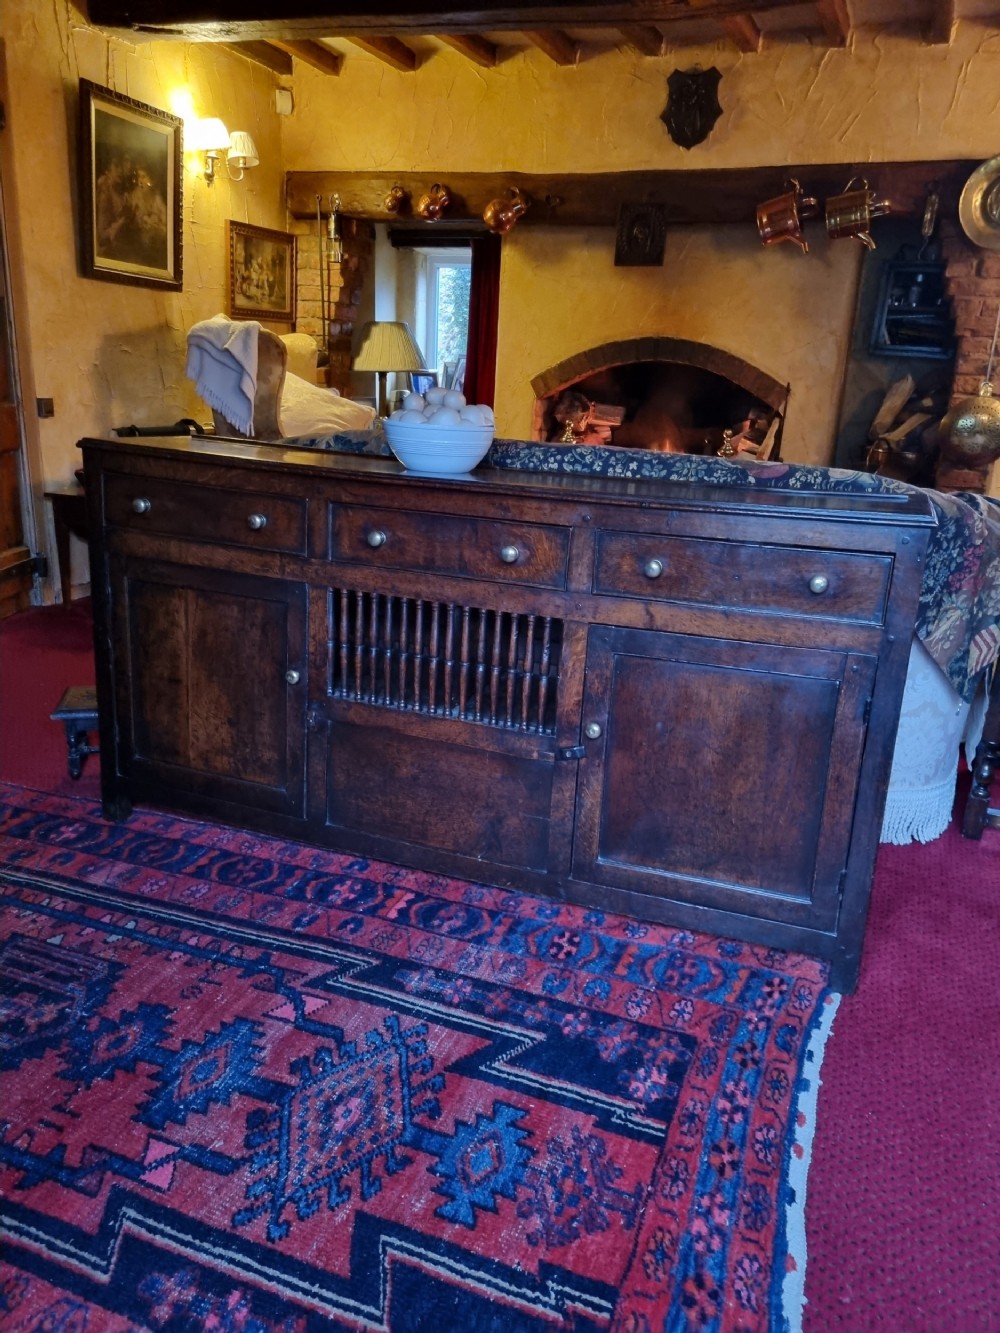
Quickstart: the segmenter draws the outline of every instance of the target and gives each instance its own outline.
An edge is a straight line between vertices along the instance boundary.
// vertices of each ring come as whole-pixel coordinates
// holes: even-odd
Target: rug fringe
[[[935,840],[944,833],[951,821],[957,782],[957,771],[941,782],[926,788],[890,791],[887,797],[880,841],[897,845],[906,845],[913,841],[925,843]]]
[[[817,1100],[822,1081],[820,1075],[826,1047],[841,998],[837,992],[830,992],[819,1008],[804,1056],[797,1094],[791,1111],[793,1130],[787,1150],[785,1229],[786,1269],[781,1286],[781,1333],[801,1333],[804,1307],[807,1246],[805,1219],[807,1184],[815,1129]]]

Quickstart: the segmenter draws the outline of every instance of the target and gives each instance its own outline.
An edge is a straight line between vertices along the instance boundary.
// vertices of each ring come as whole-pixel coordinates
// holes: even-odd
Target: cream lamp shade
[[[377,410],[380,416],[386,416],[386,383],[388,372],[420,371],[425,368],[422,354],[407,323],[398,321],[371,321],[363,327],[359,347],[353,363],[354,370],[375,372],[378,378]]]
[[[249,133],[242,131],[234,131],[230,137],[228,147],[228,165],[231,170],[234,166],[241,171],[245,168],[257,167],[260,160],[258,150],[253,139]]]

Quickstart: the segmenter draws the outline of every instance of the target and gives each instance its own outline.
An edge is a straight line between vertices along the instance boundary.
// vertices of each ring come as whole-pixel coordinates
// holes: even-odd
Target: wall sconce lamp
[[[257,148],[251,136],[244,131],[236,131],[231,135],[222,120],[217,117],[207,117],[197,121],[189,137],[189,146],[204,156],[204,178],[210,187],[214,182],[218,166],[224,154],[229,156],[226,165],[227,173],[232,180],[242,180],[245,169],[257,166],[260,160]],[[235,167],[239,174],[234,174]]]

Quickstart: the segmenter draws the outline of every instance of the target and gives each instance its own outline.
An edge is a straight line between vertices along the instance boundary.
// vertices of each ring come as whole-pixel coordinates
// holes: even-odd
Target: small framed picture
[[[84,79],[80,81],[80,149],[81,267],[84,277],[175,290],[182,289],[182,119]]]
[[[229,276],[229,316],[234,319],[247,318],[293,323],[295,310],[295,239],[294,235],[230,220],[228,224]]]
[[[466,356],[461,356],[457,360],[447,385],[448,389],[453,389],[461,392],[464,388],[464,384],[466,369]]]
[[[436,372],[411,372],[409,376],[411,388],[413,392],[423,394],[430,388],[436,386],[438,382],[438,377]]]

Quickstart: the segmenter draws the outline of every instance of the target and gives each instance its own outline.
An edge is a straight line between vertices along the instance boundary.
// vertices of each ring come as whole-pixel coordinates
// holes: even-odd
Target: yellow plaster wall
[[[783,163],[950,158],[986,159],[1000,144],[1000,32],[970,21],[958,24],[952,46],[924,47],[903,34],[858,34],[849,49],[835,50],[801,41],[740,55],[730,43],[674,51],[654,60],[614,50],[563,69],[529,47],[485,73],[446,48],[426,46],[420,69],[406,76],[352,50],[336,80],[296,65],[296,109],[283,134],[286,167],[293,170],[427,171],[429,182],[453,172],[490,168],[535,173],[654,169],[710,169]],[[663,268],[615,269],[612,232],[521,226],[507,237],[502,270],[497,395],[497,429],[515,437],[531,433],[531,376],[572,354],[615,337],[657,334],[702,340],[741,356],[793,386],[783,444],[786,458],[823,463],[832,457],[842,377],[853,317],[859,257],[855,241],[830,243],[813,225],[808,257],[789,245],[763,250],[750,219],[746,228],[672,228]],[[688,152],[672,143],[659,117],[666,103],[666,78],[672,68],[719,67],[723,113],[707,141]]]
[[[217,46],[118,40],[89,27],[65,0],[2,0],[0,35],[5,43],[9,90],[7,121],[13,142],[20,211],[16,226],[24,270],[27,308],[17,313],[30,341],[35,384],[26,391],[54,399],[55,417],[38,422],[44,482],[64,480],[81,464],[75,442],[84,434],[103,434],[121,424],[167,424],[187,415],[203,421],[210,415],[184,374],[186,332],[190,324],[224,310],[226,297],[225,220],[231,217],[266,227],[285,227],[279,118],[273,109],[274,76]],[[186,97],[193,115],[219,114],[230,130],[249,130],[260,149],[261,165],[237,184],[223,174],[210,190],[200,177],[194,155],[185,155],[183,178],[183,292],[173,293],[77,276],[77,88],[81,76],[163,110],[183,112],[176,99]],[[82,552],[74,549],[74,581]]]

